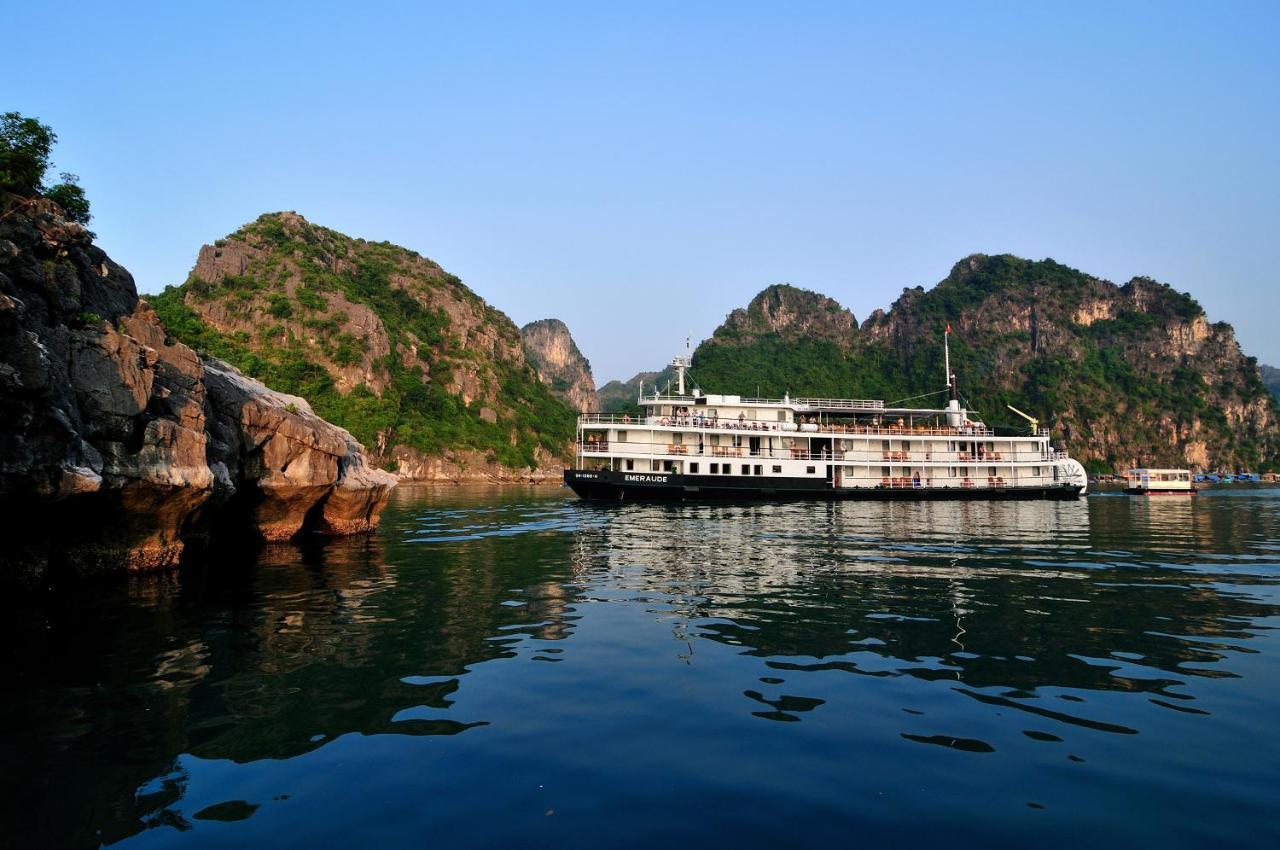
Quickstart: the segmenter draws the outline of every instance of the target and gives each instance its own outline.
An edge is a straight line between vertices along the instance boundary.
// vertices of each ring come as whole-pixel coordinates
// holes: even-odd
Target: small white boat
[[[1186,469],[1166,469],[1139,468],[1127,470],[1125,493],[1132,495],[1195,495],[1196,491],[1190,471]]]

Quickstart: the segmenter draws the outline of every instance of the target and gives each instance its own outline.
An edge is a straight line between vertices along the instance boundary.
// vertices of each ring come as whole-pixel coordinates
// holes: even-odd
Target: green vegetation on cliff
[[[941,332],[950,323],[952,362],[968,405],[990,424],[1020,424],[1004,407],[1010,403],[1041,416],[1092,469],[1114,468],[1132,463],[1189,463],[1201,467],[1275,468],[1280,460],[1280,413],[1261,381],[1256,362],[1241,353],[1228,324],[1209,324],[1195,299],[1144,277],[1119,287],[1050,260],[1035,262],[1009,256],[973,256],[962,261],[933,290],[907,289],[888,313],[877,312],[858,329],[847,312],[826,297],[787,286],[769,287],[744,310],[736,310],[694,354],[692,374],[705,392],[905,399],[945,388]]]
[[[429,456],[452,450],[476,450],[491,461],[513,469],[539,466],[538,451],[561,457],[574,434],[574,413],[542,384],[523,358],[519,331],[504,314],[490,307],[454,277],[416,253],[394,245],[354,239],[310,223],[295,214],[269,214],[203,250],[192,274],[182,286],[169,288],[150,300],[174,338],[229,362],[276,389],[306,397],[319,415],[350,430],[384,464],[390,466],[403,448]]]
[[[8,112],[0,115],[0,191],[26,196],[42,194],[62,207],[66,219],[87,225],[91,219],[90,204],[77,175],[66,172],[60,174],[61,182],[47,187],[43,185],[45,174],[50,166],[49,157],[57,137],[50,127],[33,118],[28,118],[16,112]]]

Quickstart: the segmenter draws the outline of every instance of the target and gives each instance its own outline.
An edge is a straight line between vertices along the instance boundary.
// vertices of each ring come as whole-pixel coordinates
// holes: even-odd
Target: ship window
[[[997,472],[996,467],[989,467],[988,475],[992,477],[996,476]]]
[[[772,473],[779,474],[783,471],[781,465],[772,465]]]
[[[750,466],[747,464],[743,464],[741,467],[741,475],[750,475]]]
[[[1033,467],[1032,472],[1033,476],[1037,477],[1041,476],[1041,468],[1037,466],[1038,467]]]
[[[710,474],[719,474],[719,463],[710,463]]]
[[[628,437],[627,434],[628,432],[624,430],[619,430],[617,433],[617,442],[627,442]]]
[[[786,412],[780,409],[777,413],[777,421],[782,422],[786,422]]]
[[[884,466],[882,469],[882,477],[886,477],[890,476],[891,472],[890,467]],[[954,477],[954,469],[952,473]]]
[[[754,474],[758,476],[763,474],[763,469],[762,465],[755,465],[754,470]]]
[[[889,451],[891,447],[891,442],[888,440],[882,440],[882,451]]]
[[[949,470],[949,477],[953,478],[958,477],[957,472],[957,468],[951,467]],[[887,475],[887,470],[886,473]]]
[[[699,464],[695,462],[690,464],[690,473],[699,473]]]
[[[634,470],[634,459],[626,459],[626,470],[630,471]]]
[[[813,466],[807,466],[806,469],[806,473],[809,474],[815,474],[816,468]]]
[[[674,445],[682,445],[682,433],[677,432],[672,435]]]
[[[672,461],[663,461],[663,471],[669,472],[672,471]]]
[[[726,463],[722,465],[721,472],[723,474],[731,474],[731,464]]]

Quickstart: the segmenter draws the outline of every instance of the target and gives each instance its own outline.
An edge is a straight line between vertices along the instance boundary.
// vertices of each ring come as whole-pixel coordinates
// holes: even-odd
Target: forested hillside
[[[906,289],[888,312],[876,311],[859,327],[849,313],[829,298],[784,285],[767,288],[744,309],[735,311],[694,353],[693,374],[704,391],[904,399],[943,389],[942,334],[948,323],[952,326],[952,362],[968,404],[990,423],[1016,422],[1004,405],[1011,403],[1041,417],[1074,454],[1096,470],[1136,464],[1191,464],[1200,468],[1275,468],[1280,447],[1276,400],[1264,387],[1256,360],[1242,354],[1229,324],[1210,322],[1196,300],[1148,278],[1135,278],[1121,287],[1050,260],[1030,261],[1007,255],[975,255],[962,260],[937,287]]]

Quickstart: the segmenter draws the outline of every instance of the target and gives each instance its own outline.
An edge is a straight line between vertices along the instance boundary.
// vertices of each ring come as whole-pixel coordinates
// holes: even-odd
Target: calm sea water
[[[546,847],[1043,846],[1278,847],[1280,832],[1280,489],[1221,489],[1184,501],[1101,495],[1074,503],[590,506],[556,490],[400,489],[377,536],[224,557],[180,577],[152,577],[12,607],[3,625],[4,697],[0,707],[0,845],[16,847]]]

